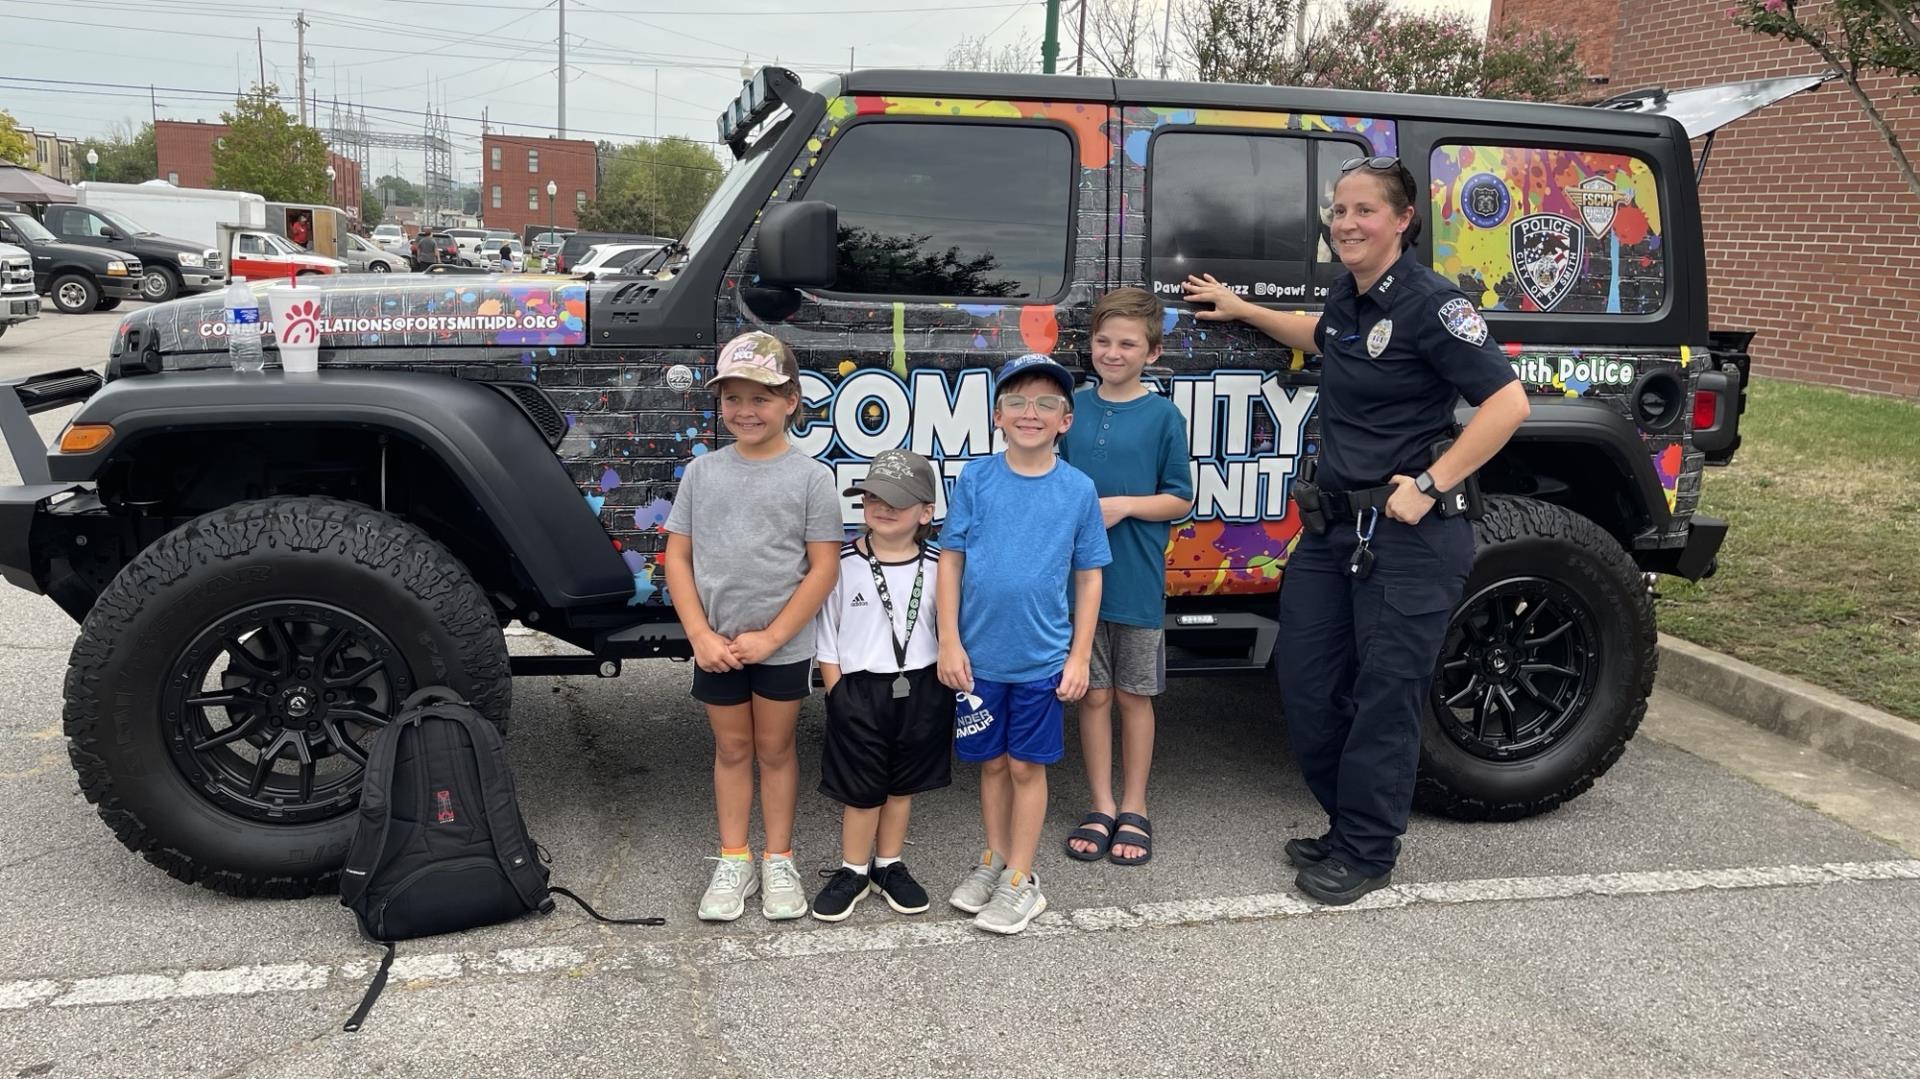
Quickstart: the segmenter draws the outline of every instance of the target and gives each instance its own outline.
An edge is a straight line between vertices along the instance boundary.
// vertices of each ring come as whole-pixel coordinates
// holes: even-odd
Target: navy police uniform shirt
[[[1323,361],[1318,401],[1321,439],[1318,485],[1328,490],[1353,490],[1384,485],[1393,474],[1416,476],[1432,463],[1431,446],[1451,435],[1456,395],[1476,406],[1517,377],[1470,300],[1443,277],[1419,262],[1416,248],[1408,248],[1365,294],[1357,294],[1353,275],[1343,273],[1331,289],[1314,335]]]

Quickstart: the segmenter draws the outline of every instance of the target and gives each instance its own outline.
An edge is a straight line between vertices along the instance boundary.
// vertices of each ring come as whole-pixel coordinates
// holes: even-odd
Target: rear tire
[[[1495,496],[1476,528],[1476,555],[1460,607],[1451,618],[1422,726],[1421,767],[1414,801],[1423,810],[1466,820],[1514,820],[1546,812],[1583,793],[1620,758],[1644,715],[1655,677],[1657,634],[1652,599],[1635,564],[1615,539],[1591,520],[1562,507],[1527,499]]]
[[[99,311],[111,311],[116,309],[122,302],[121,298],[115,297],[103,297],[95,305],[94,310]]]
[[[446,548],[407,522],[357,504],[325,498],[279,498],[236,505],[187,522],[140,553],[116,576],[83,621],[66,678],[65,732],[82,791],[123,844],[178,879],[235,896],[301,897],[333,889],[353,832],[366,747],[409,692],[427,685],[447,685],[497,724],[508,718],[511,688],[504,638],[485,592]]]

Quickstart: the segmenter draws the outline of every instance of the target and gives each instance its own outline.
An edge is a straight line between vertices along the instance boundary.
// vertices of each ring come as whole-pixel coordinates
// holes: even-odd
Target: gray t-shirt
[[[843,542],[845,535],[831,469],[791,448],[779,457],[763,460],[745,459],[732,445],[693,459],[686,468],[665,525],[666,531],[690,536],[695,585],[710,626],[726,638],[768,627],[789,600],[807,573],[806,542]],[[781,664],[811,660],[815,653],[814,625],[811,618],[798,633],[763,662]]]

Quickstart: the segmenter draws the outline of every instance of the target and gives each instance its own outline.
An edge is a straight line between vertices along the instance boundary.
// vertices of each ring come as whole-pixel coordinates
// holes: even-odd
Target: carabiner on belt
[[[1376,557],[1370,548],[1370,541],[1374,534],[1380,510],[1370,506],[1366,512],[1355,514],[1355,532],[1358,542],[1350,559],[1348,568],[1350,579],[1365,580],[1373,569]]]

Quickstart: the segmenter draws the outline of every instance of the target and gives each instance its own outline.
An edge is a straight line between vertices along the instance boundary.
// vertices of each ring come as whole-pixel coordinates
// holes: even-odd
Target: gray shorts
[[[1160,695],[1166,689],[1164,633],[1160,627],[1149,628],[1102,620],[1097,624],[1091,657],[1089,687],[1093,689],[1114,689],[1138,696],[1150,697]]]

